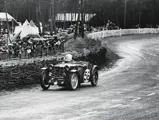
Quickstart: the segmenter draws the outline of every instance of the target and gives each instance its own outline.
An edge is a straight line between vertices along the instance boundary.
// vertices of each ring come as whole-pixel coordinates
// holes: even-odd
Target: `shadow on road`
[[[66,87],[56,87],[52,86],[49,90],[41,90],[41,91],[46,92],[50,91],[48,92],[62,92],[60,91],[68,92],[68,91],[72,92],[77,91],[75,92],[80,91],[82,91],[87,89],[88,90],[93,89],[98,87],[99,86],[93,87],[89,84],[82,84],[80,87],[73,91],[72,90],[68,90],[70,89]]]

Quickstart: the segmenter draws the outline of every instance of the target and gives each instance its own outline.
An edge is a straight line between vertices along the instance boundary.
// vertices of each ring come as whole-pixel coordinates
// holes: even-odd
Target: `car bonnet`
[[[70,67],[83,66],[87,66],[88,62],[82,62],[84,61],[80,62],[74,62],[64,63],[66,62],[62,63],[59,63],[54,66],[56,67],[63,67],[67,66]]]

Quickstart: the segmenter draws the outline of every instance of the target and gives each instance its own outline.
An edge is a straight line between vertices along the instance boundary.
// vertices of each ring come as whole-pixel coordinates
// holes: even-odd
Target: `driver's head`
[[[68,62],[71,61],[72,61],[72,55],[71,54],[67,54],[66,56],[65,54],[64,61]]]

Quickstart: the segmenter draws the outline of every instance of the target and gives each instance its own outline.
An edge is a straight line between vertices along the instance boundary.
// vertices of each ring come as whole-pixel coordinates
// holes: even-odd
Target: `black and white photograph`
[[[159,120],[159,0],[0,0],[0,120]]]

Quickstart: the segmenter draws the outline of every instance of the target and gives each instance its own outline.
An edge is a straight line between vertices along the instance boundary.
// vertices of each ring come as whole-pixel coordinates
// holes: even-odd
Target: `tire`
[[[92,74],[91,81],[91,85],[93,86],[97,86],[98,82],[98,70],[96,69],[94,69]]]
[[[49,77],[47,72],[43,72],[42,75],[42,77],[40,81],[40,84],[43,90],[48,90],[50,86],[50,84],[48,84]]]
[[[77,74],[78,73],[70,73],[68,82],[68,86],[70,90],[76,90],[79,84],[79,78]]]

